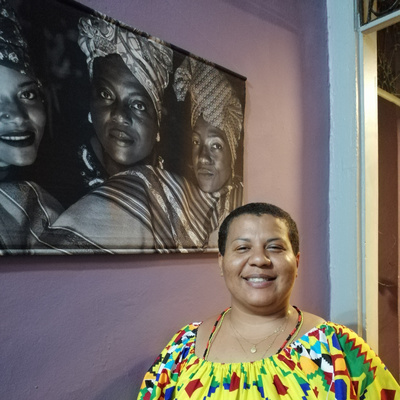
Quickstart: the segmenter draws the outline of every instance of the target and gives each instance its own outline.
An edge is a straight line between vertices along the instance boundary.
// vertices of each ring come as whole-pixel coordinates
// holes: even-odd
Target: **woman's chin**
[[[216,192],[222,188],[218,186],[206,179],[198,179],[198,185],[201,190],[206,193],[211,193]]]
[[[17,159],[11,162],[6,166],[8,166],[12,165],[18,167],[24,167],[32,165],[35,161],[37,157],[37,155],[35,154],[31,156],[24,157],[21,159]],[[1,167],[1,163],[0,165]]]
[[[197,182],[199,187],[203,192],[208,193],[214,193],[219,191],[228,184],[231,183],[229,179],[222,183],[222,180],[216,181],[213,177],[205,175],[206,176],[201,176],[198,173],[197,178]]]

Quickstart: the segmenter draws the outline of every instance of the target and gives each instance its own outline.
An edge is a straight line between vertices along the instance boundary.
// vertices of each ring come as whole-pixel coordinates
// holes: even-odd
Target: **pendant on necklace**
[[[253,354],[257,352],[257,349],[255,345],[253,345],[253,346],[250,350],[252,354],[253,352]]]

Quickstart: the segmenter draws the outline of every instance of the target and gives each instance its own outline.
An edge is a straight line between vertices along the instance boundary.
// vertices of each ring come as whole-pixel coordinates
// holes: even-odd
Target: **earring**
[[[160,134],[158,131],[156,137],[156,142],[160,142]]]
[[[158,162],[158,166],[162,171],[164,168],[164,159],[160,156],[157,157]]]
[[[92,123],[92,119],[91,112],[89,112],[88,115],[88,119],[89,123]]]

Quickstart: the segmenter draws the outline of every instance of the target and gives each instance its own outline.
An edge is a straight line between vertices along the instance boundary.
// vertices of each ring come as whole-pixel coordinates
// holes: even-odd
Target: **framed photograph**
[[[180,48],[70,0],[0,0],[0,254],[110,254],[190,252],[217,251],[217,231],[225,216],[243,202],[243,145],[246,78]]]

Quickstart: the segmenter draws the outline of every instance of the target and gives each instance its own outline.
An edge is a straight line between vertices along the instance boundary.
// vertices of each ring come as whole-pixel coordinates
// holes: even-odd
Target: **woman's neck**
[[[272,331],[286,319],[288,319],[294,315],[297,315],[293,307],[288,304],[271,311],[265,311],[257,313],[248,311],[232,305],[229,318],[233,326],[237,329],[244,335],[248,334],[250,340],[250,338],[256,339],[267,335],[271,331]]]
[[[289,335],[297,326],[299,314],[292,306],[288,306],[276,310],[267,314],[257,314],[249,312],[233,306],[221,319],[211,339],[208,354],[206,359],[210,361],[223,363],[252,362],[266,358],[276,354],[278,350],[287,344]]]

